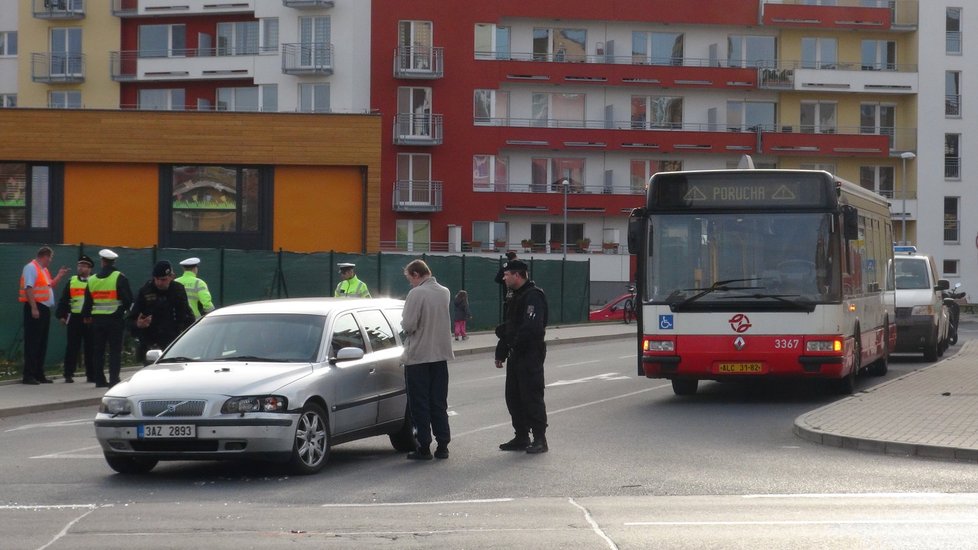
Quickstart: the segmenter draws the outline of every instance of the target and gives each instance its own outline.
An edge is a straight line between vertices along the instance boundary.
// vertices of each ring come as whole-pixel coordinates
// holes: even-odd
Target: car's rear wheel
[[[326,413],[320,406],[314,403],[309,403],[303,408],[298,421],[294,438],[292,454],[289,464],[289,468],[293,473],[301,475],[313,474],[321,470],[327,461],[330,450],[330,435]]]
[[[414,429],[408,412],[406,411],[404,421],[398,430],[389,434],[390,441],[395,450],[402,452],[409,452],[417,449],[417,441],[414,434]]]
[[[121,474],[140,474],[149,472],[158,464],[158,460],[139,457],[115,456],[105,455],[105,459],[109,466],[115,471]]]

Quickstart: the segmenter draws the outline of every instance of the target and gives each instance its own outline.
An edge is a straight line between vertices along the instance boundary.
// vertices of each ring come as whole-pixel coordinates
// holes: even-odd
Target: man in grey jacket
[[[404,275],[413,288],[406,297],[402,317],[402,329],[405,335],[404,352],[405,376],[410,413],[416,432],[419,448],[407,455],[408,460],[432,460],[430,448],[433,433],[437,446],[433,457],[447,459],[449,455],[450,430],[447,411],[448,375],[447,361],[454,358],[451,337],[450,291],[438,283],[427,264],[421,260],[413,260],[404,269]]]

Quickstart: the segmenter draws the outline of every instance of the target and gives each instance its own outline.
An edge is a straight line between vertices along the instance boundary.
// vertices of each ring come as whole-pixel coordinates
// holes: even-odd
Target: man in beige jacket
[[[407,455],[408,460],[432,460],[430,448],[433,433],[437,446],[433,457],[447,459],[449,455],[450,430],[447,411],[448,375],[447,361],[454,358],[451,337],[450,291],[436,281],[426,263],[421,260],[413,260],[404,269],[404,274],[412,288],[406,298],[402,316],[402,329],[405,335],[404,350],[405,377],[410,414],[416,431],[418,448]]]

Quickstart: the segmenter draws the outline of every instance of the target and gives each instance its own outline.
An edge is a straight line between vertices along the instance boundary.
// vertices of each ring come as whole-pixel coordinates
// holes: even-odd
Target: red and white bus
[[[629,221],[629,250],[637,256],[639,351],[638,374],[645,377],[670,379],[676,395],[694,394],[700,380],[739,381],[784,377],[831,380],[841,393],[852,393],[861,370],[880,376],[887,372],[888,357],[896,342],[892,265],[892,229],[888,202],[882,196],[820,170],[735,170],[660,172],[650,178],[645,207],[634,210]]]

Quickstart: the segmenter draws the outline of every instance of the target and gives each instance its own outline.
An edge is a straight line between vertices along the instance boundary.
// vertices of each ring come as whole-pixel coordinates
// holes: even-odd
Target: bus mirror
[[[645,212],[645,208],[636,208],[631,211],[628,219],[627,240],[628,252],[633,255],[639,253],[642,233],[644,228]]]
[[[855,207],[848,205],[844,205],[842,208],[843,228],[845,240],[855,240],[859,238],[858,229],[858,211]]]

